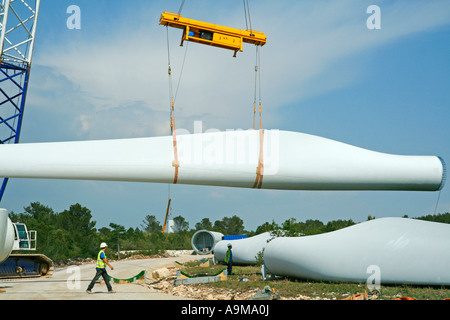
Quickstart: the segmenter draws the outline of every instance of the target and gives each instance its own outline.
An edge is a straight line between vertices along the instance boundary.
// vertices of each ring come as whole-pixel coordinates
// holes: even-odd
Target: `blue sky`
[[[268,42],[261,50],[261,78],[264,127],[313,134],[380,152],[413,155],[439,155],[450,164],[450,3],[446,1],[250,1],[252,27],[268,35]],[[177,12],[182,1],[130,1],[125,5],[104,1],[86,1],[46,0],[41,6],[21,142],[39,142],[122,138],[169,135],[169,123],[166,30],[157,24],[162,11]],[[294,216],[298,221],[318,219],[324,222],[339,219],[366,220],[368,215],[379,217],[408,215],[414,217],[434,213],[439,192],[336,192],[260,190],[201,186],[171,185],[170,190],[173,201],[172,216],[182,215],[192,226],[206,216],[213,222],[226,216],[239,215],[249,231],[263,223],[274,219],[278,224]],[[234,59],[230,51],[193,44],[180,48],[181,30],[170,29],[169,34],[174,83],[176,88],[185,52],[186,60],[176,101],[177,126],[193,132],[194,121],[202,121],[203,129],[246,129],[252,127],[255,48],[246,44]],[[99,228],[112,222],[133,228],[139,226],[146,215],[154,215],[163,223],[169,187],[163,184],[114,182],[10,179],[1,206],[19,213],[31,202],[38,201],[58,211],[66,210],[71,204],[78,203],[89,208]],[[186,1],[181,15],[194,19],[245,29],[244,9],[241,1]],[[381,11],[381,30],[368,30],[366,20],[371,16],[366,11],[369,5],[378,5]],[[71,4],[79,6],[81,14],[81,29],[68,29],[66,23],[70,15],[66,11]],[[450,212],[450,192],[448,184],[441,192],[436,212]]]

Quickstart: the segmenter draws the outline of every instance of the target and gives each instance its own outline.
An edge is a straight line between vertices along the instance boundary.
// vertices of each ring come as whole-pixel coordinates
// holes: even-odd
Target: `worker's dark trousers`
[[[96,281],[102,276],[105,282],[109,292],[110,290],[111,292],[112,288],[110,284],[106,268],[102,269],[98,269],[97,267],[96,271],[97,270],[96,274],[91,282],[88,287],[87,290],[92,290],[92,289],[94,286]]]
[[[232,263],[230,260],[227,264],[227,274],[230,275],[232,274]]]

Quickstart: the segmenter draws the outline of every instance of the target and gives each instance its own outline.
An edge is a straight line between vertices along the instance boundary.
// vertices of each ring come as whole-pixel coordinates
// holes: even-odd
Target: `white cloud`
[[[346,85],[361,76],[355,66],[347,64],[334,73],[329,70],[343,60],[361,54],[370,53],[370,50],[413,33],[429,30],[450,22],[449,5],[446,1],[423,2],[381,2],[381,30],[367,30],[366,25],[366,9],[370,2],[339,1],[298,3],[268,1],[252,5],[253,28],[268,34],[268,44],[262,48],[261,65],[263,109],[272,112],[277,108],[312,95],[317,95]],[[81,136],[88,138],[124,137],[168,134],[169,96],[167,69],[167,51],[164,27],[155,25],[137,30],[129,30],[125,21],[107,37],[93,34],[73,42],[69,39],[57,46],[46,46],[47,52],[41,53],[35,63],[51,68],[52,72],[62,75],[76,88],[81,100],[85,105],[73,119],[80,123]],[[254,77],[254,48],[245,44],[244,52],[232,59],[232,52],[190,43],[176,103],[177,127],[190,127],[194,120],[203,120],[207,126],[222,129],[242,127],[249,128],[252,122]],[[173,86],[176,91],[185,49],[179,47],[181,31],[170,29],[170,46],[173,71]],[[45,90],[70,90],[46,77]],[[242,27],[242,15],[231,16],[229,25]],[[265,126],[276,125],[278,119],[265,117]],[[50,104],[60,109],[62,100],[55,99]],[[196,12],[195,19],[201,19],[201,12]],[[217,23],[226,23],[222,15]],[[184,15],[192,14],[186,6]],[[46,100],[45,93],[37,99]],[[215,17],[208,16],[209,21]]]

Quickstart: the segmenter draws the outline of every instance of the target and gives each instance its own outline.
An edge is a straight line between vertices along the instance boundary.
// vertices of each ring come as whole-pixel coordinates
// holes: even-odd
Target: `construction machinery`
[[[170,106],[170,125],[173,149],[173,159],[172,164],[174,171],[173,185],[178,182],[180,167],[180,161],[178,151],[178,141],[176,133],[175,120],[175,112],[172,82],[172,69],[170,61],[170,55],[168,26],[183,30],[182,38],[180,45],[183,46],[184,41],[188,41],[234,51],[234,58],[238,51],[243,51],[243,43],[255,44],[256,49],[255,80],[255,90],[253,108],[253,129],[255,129],[256,117],[257,93],[259,90],[259,141],[260,147],[258,165],[256,171],[257,175],[253,184],[253,188],[261,188],[264,172],[264,157],[262,152],[264,143],[264,132],[262,129],[262,121],[261,117],[262,111],[261,96],[260,73],[260,52],[259,48],[266,44],[267,40],[267,36],[262,32],[253,30],[251,23],[247,24],[250,19],[250,12],[248,4],[248,0],[244,0],[244,5],[245,17],[247,29],[243,30],[186,18],[181,15],[181,11],[185,1],[183,0],[177,14],[165,11],[160,16],[159,24],[166,27],[167,39],[168,64]]]
[[[0,68],[1,96],[0,103],[2,107],[0,115],[0,145],[13,144],[19,143],[20,133],[22,125],[31,65],[36,34],[37,23],[40,4],[40,0],[0,0]],[[0,278],[46,276],[50,275],[53,268],[53,262],[43,254],[24,254],[20,253],[10,254],[11,250],[32,252],[36,250],[36,231],[28,231],[26,225],[22,223],[12,223],[7,216],[6,210],[2,214],[0,238],[0,261],[4,260],[0,265]],[[5,191],[8,180],[6,176],[0,183],[0,202]]]
[[[0,0],[0,81],[1,85],[0,90],[0,145],[7,144],[15,144],[19,143],[21,129],[24,115],[34,44],[36,36],[37,23],[40,4],[40,0],[23,0],[19,1],[11,0]],[[8,178],[3,178],[0,182],[0,202],[5,192]]]
[[[165,218],[163,228],[163,233],[166,233],[167,220],[168,218],[170,208],[171,198],[170,199],[169,197],[168,202]]]
[[[262,32],[248,29],[249,30],[242,30],[218,25],[182,17],[181,14],[177,14],[168,12],[163,12],[161,15],[159,25],[168,26],[184,30],[183,33],[180,46],[182,46],[184,41],[189,41],[193,42],[231,50],[234,51],[234,58],[238,51],[243,51],[243,42],[262,46],[266,43],[267,39],[266,35]]]
[[[2,247],[2,257],[7,259],[0,263],[0,279],[11,278],[46,277],[51,276],[53,269],[53,261],[43,254],[29,253],[10,253],[19,251],[26,252],[36,252],[37,232],[33,230],[28,230],[26,225],[22,223],[12,223],[8,216],[5,220],[6,210],[1,209],[2,219],[1,234],[3,246]]]

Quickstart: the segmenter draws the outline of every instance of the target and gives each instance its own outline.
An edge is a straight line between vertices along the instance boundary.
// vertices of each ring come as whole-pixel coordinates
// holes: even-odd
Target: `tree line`
[[[253,231],[245,230],[243,220],[236,215],[211,222],[209,218],[204,218],[195,224],[195,228],[190,228],[187,220],[181,216],[174,217],[174,233],[162,233],[163,227],[153,214],[145,216],[140,227],[127,229],[121,225],[111,222],[108,227],[96,228],[96,222],[92,220],[92,214],[90,210],[77,203],[70,206],[70,208],[58,213],[51,208],[38,202],[33,202],[20,213],[11,212],[9,215],[12,221],[26,223],[28,230],[37,230],[37,252],[42,253],[56,261],[72,258],[82,258],[95,257],[98,252],[100,243],[105,241],[113,252],[132,250],[148,254],[158,254],[168,250],[192,249],[191,244],[191,239],[194,233],[199,230],[206,230],[219,232],[225,235],[234,235],[245,234],[249,237],[265,232],[273,232],[282,231],[283,236],[292,236],[313,235],[333,231],[356,224],[351,220],[335,220],[324,223],[318,220],[309,219],[303,222],[291,217],[279,225],[275,221],[263,223]],[[446,223],[450,223],[450,213],[427,215],[416,219]],[[368,220],[375,218],[368,216]]]

